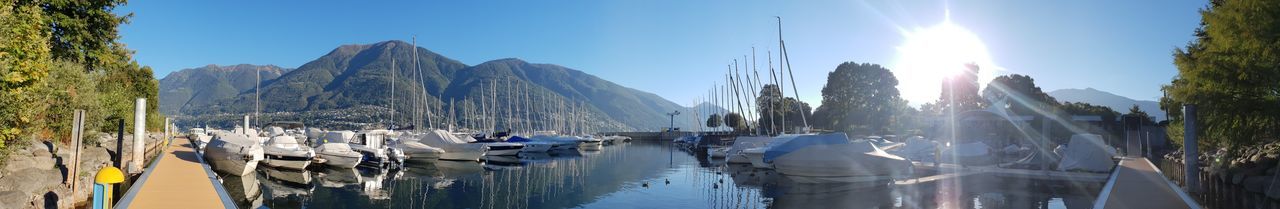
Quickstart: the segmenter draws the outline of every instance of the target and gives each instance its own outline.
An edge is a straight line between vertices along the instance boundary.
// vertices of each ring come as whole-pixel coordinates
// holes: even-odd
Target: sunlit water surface
[[[409,164],[406,168],[376,169],[333,169],[321,168],[304,171],[284,171],[260,167],[253,178],[225,177],[223,184],[241,208],[1090,208],[1098,190],[1095,184],[1015,180],[984,175],[972,175],[964,178],[909,185],[797,184],[772,171],[751,169],[749,165],[726,164],[721,160],[709,160],[705,155],[678,149],[666,142],[638,141],[606,146],[598,150],[577,150],[491,159],[486,163],[442,161]]]

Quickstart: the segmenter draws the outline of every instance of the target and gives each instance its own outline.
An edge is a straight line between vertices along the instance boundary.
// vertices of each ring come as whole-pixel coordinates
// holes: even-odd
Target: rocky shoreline
[[[1280,141],[1238,148],[1236,152],[1231,152],[1224,148],[1199,155],[1199,162],[1206,174],[1214,180],[1229,184],[1251,193],[1262,195],[1274,200],[1280,200],[1280,163]],[[1182,157],[1183,152],[1179,150],[1164,155],[1163,159],[1177,164],[1184,164]]]
[[[0,209],[41,208],[71,208],[88,203],[95,173],[102,167],[111,165],[111,156],[115,152],[116,136],[100,133],[94,142],[86,142],[81,150],[79,173],[74,175],[67,174],[74,149],[54,142],[39,140],[28,140],[26,146],[12,151],[0,171]],[[145,139],[149,147],[162,139],[162,133],[148,133]],[[70,176],[77,178],[78,191],[71,195],[71,187],[62,183]],[[131,147],[132,135],[125,135],[125,147]]]

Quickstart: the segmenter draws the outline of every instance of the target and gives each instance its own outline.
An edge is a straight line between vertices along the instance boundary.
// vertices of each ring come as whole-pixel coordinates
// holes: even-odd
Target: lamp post
[[[677,110],[670,113],[666,113],[670,118],[670,126],[668,130],[674,132],[674,118],[675,116],[680,114],[681,113]]]

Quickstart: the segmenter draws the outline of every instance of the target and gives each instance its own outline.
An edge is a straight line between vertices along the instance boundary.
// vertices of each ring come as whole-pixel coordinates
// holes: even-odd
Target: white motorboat
[[[315,153],[310,147],[301,146],[294,137],[284,134],[273,136],[264,147],[264,154],[265,158],[263,162],[272,167],[300,170],[305,169],[313,160]]]
[[[719,146],[708,146],[706,149],[707,152],[709,157],[714,158],[725,158],[728,156],[729,150],[733,147]]]
[[[416,135],[412,137],[404,137],[404,141],[416,141],[426,145],[442,149],[446,152],[441,155],[439,159],[447,160],[478,161],[488,151],[488,147],[483,144],[474,143],[470,143],[465,139],[459,138],[447,131],[441,130],[435,130],[425,133]]]
[[[188,134],[188,139],[191,140],[196,149],[203,150],[206,145],[212,140],[212,136],[203,128],[192,128]]]
[[[359,164],[363,158],[362,154],[353,150],[347,141],[354,137],[355,133],[350,131],[333,131],[325,133],[318,141],[312,142],[320,145],[315,148],[315,152],[319,158],[323,159],[323,164],[333,167],[340,168],[353,168]]]
[[[744,157],[756,168],[761,168],[772,169],[773,167],[771,163],[765,161],[764,158],[765,153],[772,147],[794,139],[799,136],[804,136],[809,134],[784,134],[771,138],[765,145],[756,147],[743,149],[740,153]]]
[[[589,135],[585,136],[581,136],[575,137],[579,142],[579,144],[578,144],[580,148],[587,147],[589,148],[594,147],[598,147],[602,145],[603,145],[603,140]]]
[[[392,132],[388,130],[369,130],[356,133],[354,137],[349,141],[351,149],[362,154],[363,158],[361,163],[365,165],[376,166],[383,166],[393,164],[403,163],[404,159],[404,153],[397,149],[390,148],[388,145],[388,138]]]
[[[204,151],[204,156],[216,171],[227,173],[238,176],[243,176],[253,172],[256,169],[258,162],[264,159],[264,153],[262,145],[242,134],[221,131],[216,132]]]
[[[559,136],[551,135],[536,135],[527,139],[531,141],[551,144],[552,146],[550,150],[562,150],[573,149],[578,146],[578,142],[576,138]]]
[[[524,146],[520,152],[523,153],[544,153],[555,148],[557,145],[556,143],[545,141],[540,141],[520,136],[512,136],[506,140],[506,142],[513,143],[518,143]]]
[[[476,144],[481,144],[487,148],[485,155],[492,156],[511,156],[518,155],[524,147],[524,145],[519,143],[497,142],[481,142],[470,140],[469,143]]]
[[[912,173],[912,166],[911,162],[901,157],[884,152],[869,141],[850,142],[844,133],[833,133],[798,137],[785,143],[771,147],[765,154],[764,161],[772,164],[775,170],[800,183],[856,183],[873,182],[886,183],[892,179],[907,177]]]
[[[730,149],[726,151],[727,157],[726,161],[729,163],[751,163],[751,161],[743,152],[744,150],[754,148],[766,146],[774,138],[765,136],[748,136],[746,137],[739,137],[735,140],[734,144]],[[763,154],[763,150],[759,153]]]
[[[407,140],[395,139],[390,143],[390,147],[400,150],[407,156],[409,161],[433,161],[439,159],[442,155],[446,153],[445,150],[427,145],[415,140]]]

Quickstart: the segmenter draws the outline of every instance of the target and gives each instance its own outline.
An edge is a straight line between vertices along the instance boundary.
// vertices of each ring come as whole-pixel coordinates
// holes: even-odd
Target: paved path
[[[141,186],[133,198],[125,197],[121,203],[123,207],[127,203],[128,208],[196,209],[207,208],[225,208],[222,199],[215,188],[206,169],[201,163],[198,155],[187,138],[176,138],[163,152],[155,166],[146,172],[144,179],[139,179]]]
[[[1112,178],[1104,188],[1093,208],[1131,209],[1136,208],[1160,208],[1164,209],[1201,208],[1179,188],[1166,179],[1162,173],[1146,158],[1124,158],[1112,174]]]

